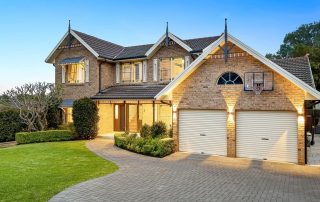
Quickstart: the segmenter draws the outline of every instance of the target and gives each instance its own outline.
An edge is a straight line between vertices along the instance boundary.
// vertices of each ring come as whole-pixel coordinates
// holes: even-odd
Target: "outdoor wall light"
[[[173,112],[176,112],[177,111],[177,107],[174,103],[172,107],[173,108]]]
[[[304,123],[305,120],[303,115],[299,115],[298,118],[298,123]]]

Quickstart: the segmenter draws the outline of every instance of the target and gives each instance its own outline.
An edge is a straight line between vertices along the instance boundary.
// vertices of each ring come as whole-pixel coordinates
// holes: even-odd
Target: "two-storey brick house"
[[[308,58],[306,57],[283,59],[271,61],[255,51],[234,37],[225,33],[217,36],[184,40],[168,32],[163,35],[155,44],[124,47],[71,29],[64,36],[47,58],[45,62],[54,64],[56,84],[61,84],[64,90],[62,107],[65,113],[66,122],[72,121],[71,115],[73,100],[86,96],[95,100],[99,108],[99,134],[117,131],[126,131],[137,132],[143,124],[150,124],[160,120],[166,123],[168,127],[172,128],[177,150],[191,152],[234,157],[244,157],[292,162],[301,164],[305,164],[305,145],[304,104],[306,100],[316,100],[320,99],[320,94],[315,88]],[[226,48],[230,49],[226,54]]]

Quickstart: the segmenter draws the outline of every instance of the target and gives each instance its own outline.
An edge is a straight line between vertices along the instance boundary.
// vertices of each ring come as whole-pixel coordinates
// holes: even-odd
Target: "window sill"
[[[86,84],[84,83],[67,83],[64,85],[69,86],[83,86]]]

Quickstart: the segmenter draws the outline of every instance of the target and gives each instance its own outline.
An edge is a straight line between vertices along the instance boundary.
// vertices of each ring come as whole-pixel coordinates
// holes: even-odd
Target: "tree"
[[[98,120],[99,122],[98,110],[97,106],[95,102],[89,98],[86,97],[81,99],[74,101],[73,105],[73,109],[72,113],[74,126],[75,127],[75,131],[77,135],[80,139],[93,139],[97,136],[98,132]]]
[[[301,25],[297,30],[287,34],[286,35],[281,45],[279,51],[275,54],[271,54],[269,53],[265,56],[268,58],[276,58],[297,57],[304,56],[309,53],[309,58],[314,78],[316,87],[319,91],[320,87],[320,21],[315,23],[305,24]]]
[[[26,84],[20,87],[16,87],[12,89],[5,92],[1,98],[1,103],[10,108],[16,109],[19,111],[19,115],[23,123],[27,125],[28,131],[42,130],[46,129],[48,124],[47,119],[47,114],[50,107],[59,105],[61,102],[61,94],[62,92],[60,87],[56,87],[54,84],[42,82],[31,84]]]

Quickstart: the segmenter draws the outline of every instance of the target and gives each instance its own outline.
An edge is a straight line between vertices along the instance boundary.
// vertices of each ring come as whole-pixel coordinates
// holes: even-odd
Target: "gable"
[[[164,34],[151,48],[147,51],[145,55],[149,58],[156,52],[157,52],[157,50],[163,46],[163,42],[164,44],[166,38],[166,34]],[[192,48],[188,46],[185,42],[177,37],[171,33],[169,31],[168,36],[171,41],[177,44],[186,50],[186,51],[191,52],[192,50]]]
[[[227,109],[231,111],[238,110],[277,110],[294,111],[302,108],[304,103],[305,96],[304,91],[282,76],[250,55],[235,47],[234,46],[232,54],[239,53],[239,57],[230,57],[226,65],[220,53],[215,54],[210,57],[195,71],[177,86],[172,92],[171,98],[175,104],[179,106],[179,108],[187,108],[196,109],[201,108],[225,110]],[[273,84],[273,90],[269,91],[265,91],[260,95],[255,95],[255,91],[244,91],[244,84],[219,85],[218,82],[219,78],[226,72],[232,72],[240,76],[244,83],[245,74],[249,72],[261,72],[273,74],[274,81]]]
[[[70,30],[70,33],[68,32],[67,31],[45,60],[45,62],[49,63],[53,63],[56,56],[56,55],[60,53],[62,49],[65,49],[68,44],[69,38],[71,35],[73,43],[75,41],[76,41],[83,46],[92,54],[97,58],[99,57],[103,57],[107,59],[113,59],[123,48],[123,47],[113,43],[105,41],[96,37],[91,36],[74,30]]]
[[[320,93],[315,89],[310,86],[303,81],[273,62],[269,60],[240,41],[234,37],[228,34],[228,41],[237,46],[257,60],[285,78],[296,85],[307,93],[311,95],[316,99],[320,99]],[[185,71],[176,78],[165,88],[154,98],[159,99],[164,96],[169,94],[175,87],[184,80],[202,64],[210,57],[215,54],[220,50],[219,45],[221,46],[224,45],[224,33],[220,38],[207,47],[203,53],[193,62],[187,67]]]

